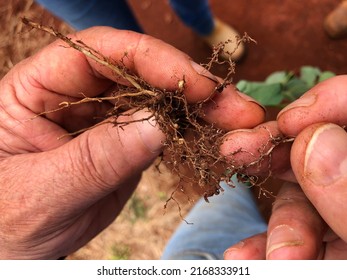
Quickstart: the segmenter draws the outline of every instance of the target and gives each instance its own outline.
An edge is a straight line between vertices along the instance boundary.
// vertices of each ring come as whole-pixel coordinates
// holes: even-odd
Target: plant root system
[[[188,104],[184,94],[185,81],[183,76],[178,82],[176,91],[168,91],[155,88],[139,77],[129,72],[121,61],[116,62],[98,52],[80,40],[74,41],[53,29],[31,21],[23,17],[23,23],[33,29],[37,29],[47,32],[65,42],[69,47],[73,48],[111,70],[117,75],[128,81],[129,86],[124,86],[117,84],[111,96],[90,98],[85,96],[77,102],[63,102],[56,109],[38,114],[42,116],[66,108],[89,102],[111,102],[115,105],[104,117],[116,126],[125,126],[131,123],[118,121],[120,116],[128,115],[144,109],[152,113],[147,120],[153,117],[167,137],[164,143],[164,151],[161,156],[160,163],[170,166],[173,173],[179,176],[179,183],[167,202],[175,200],[174,195],[176,191],[185,192],[187,188],[194,188],[208,203],[208,198],[223,191],[220,185],[220,181],[225,181],[230,187],[234,186],[232,176],[236,174],[239,180],[247,181],[254,185],[260,183],[254,176],[250,177],[245,172],[248,166],[234,166],[230,160],[225,157],[221,156],[219,148],[222,142],[225,131],[203,121],[201,117],[204,113],[203,107],[210,99],[194,104]],[[215,91],[221,92],[231,81],[231,77],[234,72],[234,61],[220,61],[219,56],[228,42],[222,42],[214,48],[209,64],[204,65],[208,71],[215,64],[227,63],[229,68],[228,73],[224,80],[216,84]],[[256,161],[251,163],[252,166],[259,164],[266,158],[271,157],[271,152],[281,141],[273,137],[272,146]],[[247,41],[253,41],[246,33],[238,42]],[[82,130],[70,134],[77,134],[83,132]]]

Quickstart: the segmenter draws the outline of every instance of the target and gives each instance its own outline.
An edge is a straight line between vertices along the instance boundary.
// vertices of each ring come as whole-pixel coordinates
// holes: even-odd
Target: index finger
[[[278,125],[280,129],[285,135],[292,136],[296,136],[305,128],[312,124],[324,122],[334,123],[340,125],[347,125],[347,119],[346,107],[347,101],[347,75],[341,75],[327,80],[315,86],[296,101],[292,103],[279,113],[278,118]]]
[[[188,102],[193,103],[205,100],[213,96],[216,86],[216,80],[213,75],[191,60],[187,55],[166,43],[149,36],[128,31],[124,31],[106,27],[95,27],[77,33],[71,36],[72,40],[79,40],[101,54],[112,62],[119,65],[137,76],[153,87],[171,91],[179,89],[179,83],[183,81],[183,89]],[[70,98],[93,97],[100,95],[112,86],[116,82],[120,82],[120,77],[110,69],[70,47],[67,47],[65,43],[59,40],[45,48],[34,57],[21,64],[19,70],[22,80],[26,81],[25,90],[16,90],[18,100],[33,112],[37,114],[56,108],[58,104]],[[241,98],[235,88],[227,92],[227,100],[234,104],[241,104],[241,106],[235,106],[236,110],[225,116],[215,112],[225,111],[224,107],[219,105],[227,103],[225,99],[213,101],[215,113],[208,121],[217,124],[223,120],[223,129],[233,129],[240,126],[235,125],[235,117],[242,113],[246,122],[240,123],[241,126],[251,127],[261,122],[265,116],[262,107],[246,98]],[[207,110],[206,116],[211,115],[213,110]],[[247,114],[255,117],[245,118]]]
[[[65,42],[58,40],[49,45],[32,57],[20,64],[32,81],[32,87],[39,86],[54,93],[81,98],[80,92],[89,97],[98,95],[104,91],[114,82],[119,82],[120,78],[114,71],[77,51],[66,42],[80,42],[83,49],[87,52],[91,50],[95,54],[100,55],[109,60],[109,64],[117,65],[120,70],[127,71],[135,74],[152,86],[167,90],[177,90],[179,81],[183,79],[191,86],[185,89],[188,101],[195,102],[206,99],[214,90],[217,82],[209,77],[208,71],[201,73],[204,69],[193,62],[187,55],[168,44],[149,36],[128,31],[118,30],[107,27],[95,27],[81,31],[66,38]]]
[[[184,79],[186,84],[191,84],[185,91],[188,101],[195,102],[206,99],[213,91],[216,85],[215,81],[202,76],[196,70],[196,66],[187,55],[172,46],[150,36],[106,27],[93,27],[79,32],[69,37],[69,41],[80,42],[86,51],[92,49],[94,54],[101,55],[108,60],[107,64],[115,65],[125,73],[129,72],[136,75],[154,87],[167,90],[178,90],[178,83]],[[76,50],[70,47],[60,47],[66,45],[66,42],[57,41],[44,50],[44,53],[38,63],[47,68],[54,70],[55,75],[43,75],[41,80],[42,84],[46,88],[59,93],[73,94],[81,90],[88,96],[94,96],[100,94],[100,88],[105,91],[110,81],[121,82],[120,78],[114,70],[80,53],[76,54]],[[47,53],[49,53],[49,63],[47,66]],[[198,69],[203,71],[202,67]]]

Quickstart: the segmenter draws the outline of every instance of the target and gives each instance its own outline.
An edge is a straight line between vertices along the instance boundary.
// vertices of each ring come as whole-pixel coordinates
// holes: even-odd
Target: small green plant
[[[129,246],[125,245],[126,244],[122,244],[116,243],[118,244],[114,244],[111,249],[112,250],[112,254],[111,259],[114,260],[128,260],[130,256],[130,250]]]
[[[271,106],[282,107],[295,100],[308,90],[318,83],[336,75],[329,71],[321,71],[319,68],[310,66],[302,66],[298,75],[291,71],[277,71],[271,74],[262,82],[258,82],[242,80],[239,81],[236,86],[240,91],[245,93],[254,98],[264,106]]]
[[[128,207],[130,211],[130,219],[134,224],[138,219],[142,219],[146,218],[147,214],[147,208],[143,200],[135,194],[130,198],[130,199],[128,203]]]

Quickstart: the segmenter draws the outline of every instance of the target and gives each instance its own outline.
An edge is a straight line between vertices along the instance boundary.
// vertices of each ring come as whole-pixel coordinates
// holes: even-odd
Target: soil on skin
[[[291,70],[296,71],[303,65],[311,65],[340,74],[347,73],[347,40],[330,40],[323,30],[323,21],[326,15],[337,6],[340,0],[318,0],[296,1],[287,0],[277,1],[235,0],[231,1],[211,0],[210,2],[213,13],[222,20],[233,26],[242,33],[246,32],[258,43],[247,45],[247,55],[237,66],[234,81],[242,79],[253,80],[262,80],[271,73],[278,70]],[[164,169],[160,175],[153,166],[146,171],[136,192],[118,219],[107,229],[83,248],[68,258],[75,259],[158,259],[167,241],[178,224],[182,222],[176,203],[170,203],[165,211],[162,209],[178,181],[171,176],[169,171]],[[3,30],[0,35],[0,76],[2,76],[19,61],[33,53],[54,39],[40,32],[21,33],[19,16],[23,15],[59,29],[63,34],[72,30],[29,0],[11,0],[0,2],[0,19]],[[198,63],[206,63],[211,53],[210,48],[195,34],[179,20],[165,0],[148,0],[140,1],[130,0],[129,2],[146,33],[170,43],[188,54]],[[198,198],[193,195],[178,197],[182,215],[186,213]],[[261,210],[267,218],[272,199],[258,199]],[[213,69],[214,74],[224,77],[227,69],[219,65]],[[279,181],[268,181],[268,187],[274,190]],[[269,114],[267,119],[273,119],[275,115]],[[255,197],[259,193],[255,189]]]

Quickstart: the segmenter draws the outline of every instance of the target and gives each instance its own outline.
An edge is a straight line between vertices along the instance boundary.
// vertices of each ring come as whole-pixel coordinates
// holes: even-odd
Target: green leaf
[[[236,84],[236,88],[240,91],[246,93],[245,89],[247,88],[247,85],[249,82],[245,80],[241,80]]]
[[[278,71],[271,74],[266,78],[265,83],[267,84],[282,83],[286,83],[288,79],[288,72],[284,71]]]
[[[236,85],[236,86],[238,89],[240,91],[247,94],[253,91],[257,88],[261,87],[265,84],[262,82],[252,82],[244,80],[240,80]]]
[[[300,72],[300,79],[306,83],[309,87],[311,87],[315,85],[321,72],[319,68],[310,66],[302,66]]]
[[[330,71],[325,71],[321,73],[318,79],[318,82],[321,82],[330,78],[336,76],[335,73],[334,73]]]
[[[301,95],[310,89],[310,87],[303,81],[295,77],[293,77],[293,78],[289,80],[287,84],[286,83],[285,88],[283,92],[284,97],[290,101],[293,101],[300,97]]]
[[[283,96],[281,93],[281,89],[282,87],[280,83],[275,83],[277,84],[265,84],[261,86],[255,87],[254,87],[252,91],[248,92],[247,94],[252,97],[259,102],[264,106],[275,106],[279,105],[282,101],[283,100]]]
[[[286,104],[282,101],[293,101],[297,99],[316,84],[336,75],[329,71],[322,72],[319,68],[310,66],[301,67],[299,76],[295,75],[295,73],[286,71],[277,71],[269,75],[264,82],[254,82],[243,80],[239,81],[236,86],[239,90],[252,97],[265,106],[276,106],[280,107]]]

